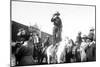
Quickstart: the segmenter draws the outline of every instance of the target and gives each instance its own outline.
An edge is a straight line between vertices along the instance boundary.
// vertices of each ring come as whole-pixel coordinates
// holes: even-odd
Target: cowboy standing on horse
[[[58,12],[54,14],[51,20],[51,22],[55,23],[54,24],[53,33],[53,44],[54,46],[57,42],[61,41],[61,36],[62,26],[62,22],[59,16],[60,16],[60,13]]]

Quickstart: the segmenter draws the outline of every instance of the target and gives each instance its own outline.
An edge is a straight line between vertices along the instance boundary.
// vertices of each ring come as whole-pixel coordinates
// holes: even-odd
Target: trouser
[[[55,26],[53,30],[53,45],[54,45],[60,41],[61,41],[61,34],[62,28],[59,28]]]

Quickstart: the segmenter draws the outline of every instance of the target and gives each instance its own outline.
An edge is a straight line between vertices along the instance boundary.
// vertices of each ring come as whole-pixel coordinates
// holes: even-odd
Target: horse
[[[36,46],[34,46],[34,56],[33,54],[34,59],[38,60],[38,64],[41,64],[44,56],[44,50],[42,46],[40,46],[39,45],[41,45],[41,43]]]
[[[33,57],[36,63],[38,62],[40,65],[41,61],[41,56],[42,52],[41,47],[41,43],[40,42],[35,44],[34,43],[34,37],[32,35],[29,40],[30,40],[30,41],[33,46]]]
[[[57,43],[55,46],[52,44],[45,42],[43,42],[42,45],[42,53],[41,51],[42,55],[41,56],[42,62],[45,57],[47,63],[49,64],[52,63],[56,63],[56,55],[57,47]]]
[[[67,45],[65,57],[65,61],[66,63],[70,63],[75,61],[75,53],[74,49],[75,45],[74,41],[71,39],[69,39]]]
[[[65,61],[65,58],[66,58],[66,51],[67,53],[70,53],[70,51],[73,45],[73,43],[72,40],[67,38],[67,39],[63,39],[63,40],[57,43],[57,42],[55,46],[52,44],[45,49],[45,53],[47,58],[47,62],[49,64],[53,62],[53,63],[60,63]],[[52,59],[54,59],[52,60]],[[51,62],[51,61],[53,61]]]
[[[86,50],[87,60],[88,61],[95,61],[96,59],[96,45],[94,41],[90,43]]]
[[[76,46],[73,46],[72,50],[73,58],[73,62],[80,62],[81,61],[80,52],[80,46],[78,45],[74,45]]]
[[[86,55],[85,51],[81,46],[80,48],[80,52],[81,62],[87,61],[86,60]]]
[[[70,60],[72,57],[72,50],[71,52],[72,47],[74,44],[72,39],[66,38],[64,39],[59,43],[57,52],[56,53],[57,59],[57,63],[65,62],[70,61]],[[68,59],[69,59],[69,60],[68,61]]]
[[[80,61],[83,62],[87,61],[87,56],[86,51],[88,48],[89,44],[88,43],[83,41],[78,49],[78,51],[80,55]]]
[[[48,48],[50,45],[50,44],[46,42],[42,42],[41,44],[41,48],[40,57],[40,63],[50,63],[46,60],[48,59],[47,56],[48,58],[48,53],[47,52]],[[44,60],[45,58],[45,62]]]
[[[56,48],[56,45],[55,47],[52,43],[51,45],[47,47],[46,51],[47,59],[47,63],[50,64],[53,58],[53,62],[55,59],[55,54],[56,50],[55,52]]]
[[[84,47],[85,46],[80,46],[79,53],[80,51],[81,62],[90,61],[95,61],[96,54],[95,56],[96,52],[96,47],[94,42],[89,42],[91,43],[86,42],[88,43],[83,43],[87,45]]]
[[[58,49],[56,54],[57,58],[57,63],[63,62],[62,60],[61,62],[61,57],[64,57],[66,45],[67,45],[65,41],[61,41],[59,44]]]
[[[95,46],[95,42],[82,42],[81,45],[79,45],[73,46],[72,53],[73,51],[75,61],[73,62],[81,62],[90,61],[94,61],[95,59],[95,52],[96,54],[95,49],[96,51]]]

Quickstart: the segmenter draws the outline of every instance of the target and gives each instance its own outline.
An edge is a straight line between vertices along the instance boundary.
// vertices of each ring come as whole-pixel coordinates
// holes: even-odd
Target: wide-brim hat
[[[79,31],[78,34],[82,34],[83,33]]]
[[[90,29],[90,31],[94,31],[95,30],[92,26]]]
[[[23,31],[25,29],[21,28],[20,27],[19,31]]]
[[[94,31],[94,28],[93,28],[91,29],[90,30],[90,31]]]
[[[53,15],[59,16],[60,14],[61,13],[57,12]]]
[[[85,35],[83,35],[82,39],[87,39],[89,38]]]

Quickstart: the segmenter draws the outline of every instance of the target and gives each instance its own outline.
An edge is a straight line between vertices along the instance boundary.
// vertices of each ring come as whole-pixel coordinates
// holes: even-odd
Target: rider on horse
[[[36,33],[35,32],[33,36],[34,40],[34,44],[36,48],[37,46],[37,49],[40,45],[40,38],[38,34]]]
[[[89,33],[88,37],[91,41],[91,43],[94,39],[95,35],[94,33],[95,29],[93,28],[91,28]]]
[[[21,43],[25,43],[23,42],[26,41],[29,39],[30,35],[28,35],[26,30],[22,28],[18,30],[17,37],[18,38],[17,41]]]
[[[62,22],[59,16],[60,16],[60,13],[58,12],[54,14],[51,20],[51,22],[55,23],[54,24],[53,33],[53,45],[54,45],[60,41],[61,41],[61,36],[62,26]]]
[[[79,46],[80,46],[82,42],[82,39],[81,34],[83,33],[79,32],[78,31],[78,36],[76,38],[76,42],[78,45]]]

